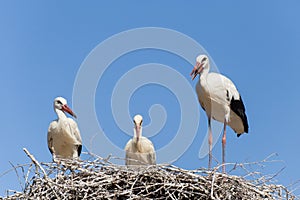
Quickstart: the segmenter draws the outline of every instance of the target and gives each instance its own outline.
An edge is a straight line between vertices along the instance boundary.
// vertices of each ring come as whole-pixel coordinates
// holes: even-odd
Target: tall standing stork
[[[66,112],[72,116],[76,118],[76,116],[72,110],[68,107],[66,99],[62,97],[57,97],[54,101],[54,109],[58,117],[58,118],[50,123],[48,130],[48,147],[53,157],[53,160],[56,161],[56,158],[62,158],[75,159],[79,158],[82,148],[82,141],[78,127],[76,122],[72,118],[68,118],[65,113]]]
[[[155,150],[153,144],[150,140],[143,136],[142,135],[142,125],[143,119],[141,115],[136,115],[133,120],[134,124],[134,134],[133,138],[128,141],[125,147],[126,155],[126,159],[125,164],[128,165],[147,165],[147,164],[151,165],[155,165],[156,163],[156,159]]]
[[[194,68],[191,73],[192,79],[193,81],[199,73],[200,76],[199,81],[196,85],[196,90],[201,107],[205,110],[208,118],[209,138],[208,136],[209,150],[209,162],[208,167],[211,168],[212,156],[212,140],[211,119],[224,123],[223,129],[222,146],[222,171],[225,172],[225,158],[226,136],[226,126],[228,125],[236,132],[238,137],[244,133],[248,133],[248,124],[247,117],[245,111],[245,107],[240,94],[231,80],[221,74],[210,72],[210,65],[208,57],[205,55],[199,55],[196,59],[196,64]]]

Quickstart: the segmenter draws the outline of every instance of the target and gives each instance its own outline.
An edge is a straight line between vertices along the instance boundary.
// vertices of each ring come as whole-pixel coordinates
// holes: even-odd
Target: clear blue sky
[[[245,104],[250,126],[250,133],[237,138],[231,129],[228,132],[227,162],[259,161],[273,153],[278,153],[277,159],[285,161],[279,164],[269,164],[263,172],[274,173],[283,167],[287,167],[277,178],[280,184],[288,185],[300,179],[299,167],[300,161],[298,157],[300,136],[298,127],[300,94],[299,90],[300,54],[300,33],[299,18],[300,2],[295,0],[287,1],[226,1],[222,2],[192,1],[187,2],[179,1],[129,1],[111,1],[107,3],[95,1],[82,2],[60,1],[43,2],[35,1],[20,2],[12,1],[0,1],[0,76],[1,94],[0,103],[1,107],[0,124],[1,131],[0,150],[0,174],[11,168],[9,161],[16,165],[30,162],[21,148],[26,147],[40,161],[51,161],[51,156],[47,148],[46,137],[49,123],[56,118],[52,105],[53,99],[57,96],[63,96],[67,98],[71,107],[75,79],[82,62],[96,46],[111,36],[130,29],[146,27],[161,27],[175,30],[189,36],[202,45],[213,59],[220,72],[233,80],[242,95]],[[149,63],[161,63],[177,70],[193,88],[197,82],[190,80],[189,74],[193,66],[180,58],[166,52],[148,49],[125,54],[106,71],[97,88],[95,105],[97,116],[106,135],[116,146],[123,148],[129,138],[114,122],[110,108],[110,101],[113,87],[121,76],[138,65]],[[130,114],[142,113],[145,125],[150,121],[148,111],[152,104],[162,104],[167,114],[167,121],[161,132],[150,138],[157,148],[161,148],[175,136],[180,122],[180,108],[175,96],[167,89],[158,85],[149,84],[138,89],[130,100]],[[207,166],[207,157],[199,160],[198,153],[207,130],[207,118],[198,104],[194,109],[200,112],[199,128],[196,136],[188,150],[174,164],[180,167],[191,169]],[[4,194],[5,189],[20,189],[14,171],[0,178],[0,197]],[[221,144],[219,140],[213,151],[216,158],[221,161]]]

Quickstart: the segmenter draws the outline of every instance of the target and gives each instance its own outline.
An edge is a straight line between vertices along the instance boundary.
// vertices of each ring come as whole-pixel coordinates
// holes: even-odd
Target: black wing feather
[[[240,95],[240,99],[235,100],[233,96],[230,103],[230,107],[232,111],[238,115],[241,119],[243,123],[244,128],[244,132],[248,133],[248,129],[249,129],[247,117],[245,111],[245,107],[241,97]]]
[[[52,156],[54,152],[53,152],[51,148],[48,148],[51,154]]]
[[[82,149],[82,145],[78,145],[77,151],[78,153],[78,158],[80,156]]]

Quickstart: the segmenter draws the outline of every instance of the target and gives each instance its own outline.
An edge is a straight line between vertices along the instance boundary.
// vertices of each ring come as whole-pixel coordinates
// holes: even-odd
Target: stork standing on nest
[[[236,132],[238,137],[244,133],[248,133],[248,123],[244,105],[241,96],[232,81],[226,77],[220,74],[216,73],[209,73],[210,67],[209,60],[206,55],[199,55],[196,60],[196,64],[194,68],[191,73],[192,79],[193,81],[199,73],[200,76],[199,81],[196,86],[196,90],[201,107],[205,110],[208,118],[209,138],[208,136],[209,150],[209,163],[208,167],[211,168],[212,156],[212,140],[211,119],[224,123],[223,131],[222,144],[222,171],[225,172],[225,158],[226,136],[226,126],[228,125]]]
[[[148,165],[146,164],[152,165],[156,164],[156,159],[155,150],[153,144],[150,140],[145,137],[142,136],[142,125],[143,119],[141,115],[136,115],[133,120],[134,124],[134,134],[133,138],[128,141],[125,147],[126,155],[126,165]]]
[[[76,116],[72,110],[68,107],[66,99],[62,97],[57,97],[54,101],[54,109],[58,117],[58,119],[51,122],[48,129],[48,147],[53,157],[53,160],[56,161],[56,158],[61,158],[76,159],[80,156],[82,148],[82,141],[78,127],[76,122],[72,118],[68,118],[65,113],[66,112],[72,116],[76,118]]]

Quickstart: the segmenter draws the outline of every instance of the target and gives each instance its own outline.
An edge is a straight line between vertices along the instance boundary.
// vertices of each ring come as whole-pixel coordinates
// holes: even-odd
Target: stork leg
[[[223,135],[222,140],[222,172],[224,173],[226,172],[225,163],[225,156],[226,140],[226,129],[227,123],[225,119],[224,121]]]
[[[208,121],[209,135],[208,139],[209,149],[209,159],[208,168],[211,169],[212,157],[212,139],[213,141],[211,126],[211,121],[210,117],[208,117]]]

